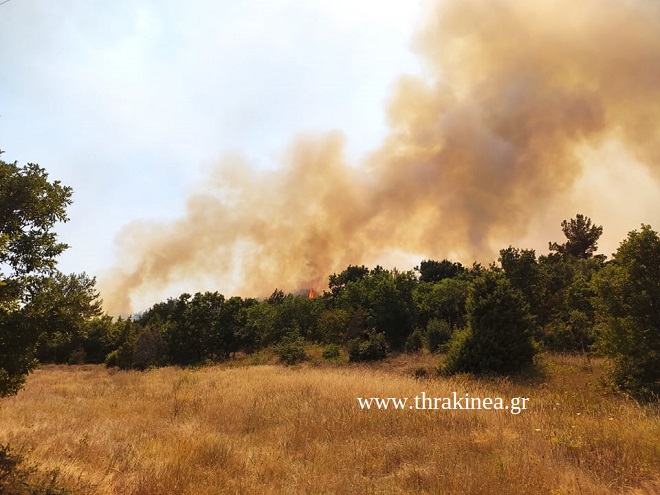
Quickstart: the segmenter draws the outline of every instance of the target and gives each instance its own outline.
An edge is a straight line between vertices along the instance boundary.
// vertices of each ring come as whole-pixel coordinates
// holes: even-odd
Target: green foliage
[[[341,357],[341,351],[339,346],[334,343],[330,343],[324,350],[322,354],[323,359],[332,361],[333,360],[339,360]]]
[[[459,275],[464,274],[466,270],[461,263],[450,261],[446,259],[441,261],[429,260],[422,261],[418,267],[415,267],[415,271],[420,272],[420,282],[429,282],[431,283],[438,282],[444,279],[457,277]]]
[[[87,332],[91,321],[101,315],[101,305],[98,292],[95,288],[96,279],[88,277],[85,273],[65,275],[57,272],[48,277],[42,278],[34,281],[30,289],[33,321],[44,331],[41,335],[37,349],[36,355],[41,362],[50,362],[61,363],[71,361],[71,354],[75,352],[80,356],[79,350],[86,351],[84,343],[87,339]]]
[[[351,318],[350,312],[342,309],[334,309],[324,311],[319,318],[317,326],[317,333],[319,342],[325,342],[338,344],[345,341],[350,326]]]
[[[139,332],[132,346],[131,353],[132,368],[143,370],[153,366],[159,366],[165,364],[166,360],[166,343],[161,333],[157,328],[149,327]]]
[[[67,495],[71,492],[63,486],[58,479],[59,475],[57,471],[52,471],[42,472],[34,466],[26,465],[22,457],[14,452],[8,445],[0,445],[0,494],[13,495]]]
[[[291,333],[283,338],[279,344],[275,346],[275,352],[283,363],[287,365],[292,365],[308,359],[305,350],[305,340],[299,335],[295,333]]]
[[[119,349],[116,349],[108,353],[105,359],[105,366],[109,368],[114,367],[119,367]]]
[[[58,243],[56,236],[51,230],[56,222],[67,222],[66,207],[71,204],[72,189],[63,185],[58,181],[49,182],[45,169],[31,163],[19,169],[16,163],[11,164],[0,160],[0,264],[11,269],[8,278],[18,282],[20,287],[28,281],[27,277],[32,274],[46,274],[54,270],[57,257],[69,246],[63,243]],[[5,303],[9,300],[16,298],[16,291],[12,294],[0,292],[0,302]]]
[[[403,347],[408,336],[414,329],[416,322],[416,309],[413,297],[413,291],[417,283],[415,275],[411,272],[388,271],[378,267],[368,275],[356,281],[352,281],[346,284],[336,302],[337,307],[349,311],[354,315],[359,312],[365,321],[365,327],[374,328],[384,334],[389,345],[400,350]]]
[[[405,352],[416,352],[420,351],[423,347],[423,332],[419,329],[415,329],[408,337],[405,344]]]
[[[44,332],[60,332],[64,334],[77,331],[83,321],[99,313],[99,305],[95,301],[98,295],[93,288],[95,281],[84,275],[62,275],[55,270],[56,259],[68,246],[59,242],[52,230],[56,223],[67,221],[66,208],[71,202],[72,190],[56,181],[50,182],[44,169],[33,163],[22,167],[0,160],[0,397],[16,393],[22,385],[26,376],[36,365],[34,357],[37,344]]]
[[[592,223],[591,219],[581,214],[577,214],[575,219],[567,220],[562,221],[562,230],[568,241],[563,244],[553,243],[549,243],[549,247],[550,251],[555,251],[566,258],[571,256],[582,259],[591,258],[597,249],[597,242],[603,232],[603,228]]]
[[[470,283],[466,278],[446,278],[436,283],[419,283],[415,288],[413,293],[414,303],[416,307],[418,324],[424,328],[433,319],[441,319],[447,321],[451,327],[461,327],[465,325],[466,319],[466,304]]]
[[[532,363],[535,350],[531,338],[532,319],[522,295],[512,287],[505,275],[497,271],[487,271],[474,281],[470,289],[467,305],[469,326],[467,330],[454,333],[443,371],[448,374],[460,372],[509,374],[520,371]]]
[[[168,323],[164,328],[164,333],[163,337],[167,344],[167,352],[172,363],[183,365],[193,365],[208,361],[213,361],[225,359],[239,348],[240,342],[240,329],[245,326],[247,318],[246,310],[240,298],[232,298],[226,301],[223,295],[216,292],[197,293],[192,297],[188,294],[182,294],[173,306],[172,311],[168,318]]]
[[[356,338],[349,341],[348,346],[349,361],[355,362],[372,361],[384,359],[387,355],[388,347],[386,337],[382,332],[372,331],[367,334],[365,339]]]
[[[430,352],[434,353],[442,350],[449,341],[452,335],[452,331],[451,327],[447,321],[436,318],[434,318],[427,324],[427,345]]]
[[[338,274],[332,274],[329,278],[329,288],[334,297],[338,296],[348,283],[359,281],[369,274],[369,269],[363,265],[361,266],[357,266],[349,265],[344,271]]]
[[[238,331],[239,342],[242,348],[247,352],[253,352],[262,347],[275,343],[280,335],[280,333],[276,326],[276,322],[277,312],[275,306],[267,301],[263,301],[249,307],[246,311],[246,322],[244,327]]]
[[[569,315],[568,320],[557,319],[546,326],[544,330],[543,343],[548,350],[565,352],[578,351],[585,353],[590,350],[594,340],[594,333],[592,330],[592,325],[586,314],[577,310],[573,310]]]
[[[499,260],[506,276],[514,288],[520,291],[528,304],[533,315],[538,315],[541,311],[542,300],[541,273],[534,250],[518,249],[510,246],[506,249],[500,250],[500,255]]]
[[[310,299],[305,296],[296,296],[292,294],[288,294],[278,304],[274,306],[276,311],[275,323],[275,327],[280,329],[284,335],[294,328],[304,338],[310,341],[320,341],[321,339],[317,331],[319,319],[323,310],[323,302],[319,299]]]
[[[653,231],[649,225],[642,225],[640,232],[636,230],[629,233],[627,239],[622,242],[614,256],[614,260],[598,273],[594,279],[596,295],[596,315],[599,333],[598,348],[614,362],[613,381],[619,388],[641,399],[657,399],[660,394],[660,302],[660,239],[657,232]]]

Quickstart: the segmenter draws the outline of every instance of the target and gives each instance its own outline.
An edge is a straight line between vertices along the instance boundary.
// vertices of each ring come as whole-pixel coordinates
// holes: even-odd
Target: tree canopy
[[[614,361],[614,381],[618,387],[638,397],[648,399],[660,397],[660,304],[660,236],[647,225],[642,225],[641,230],[632,231],[621,244],[614,256],[614,261],[598,273],[595,279],[597,319],[600,331],[599,349]]]
[[[555,251],[565,257],[570,256],[582,259],[590,258],[597,249],[597,242],[603,231],[602,226],[598,226],[592,223],[591,219],[581,214],[577,214],[575,218],[569,221],[565,220],[561,224],[563,232],[567,239],[567,243],[561,244],[550,242],[549,247],[550,251]]]
[[[0,397],[16,393],[22,385],[27,374],[35,365],[34,352],[41,333],[55,327],[62,331],[70,330],[81,320],[100,313],[100,303],[96,302],[98,295],[94,289],[95,281],[84,274],[67,276],[56,271],[57,257],[69,246],[58,241],[53,229],[56,223],[67,221],[66,209],[71,203],[72,189],[56,181],[49,181],[45,169],[32,162],[22,167],[0,160]]]

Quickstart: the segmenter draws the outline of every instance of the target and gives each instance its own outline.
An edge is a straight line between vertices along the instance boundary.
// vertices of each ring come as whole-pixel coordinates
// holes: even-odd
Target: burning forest
[[[275,287],[291,290],[325,286],[328,275],[349,264],[369,263],[402,253],[442,258],[448,255],[465,262],[492,256],[498,247],[525,236],[533,220],[564,198],[589,166],[581,152],[615,142],[654,180],[660,179],[660,136],[656,129],[660,116],[660,8],[654,2],[500,0],[493,2],[448,0],[440,3],[430,12],[426,26],[415,36],[414,48],[424,62],[424,76],[403,76],[396,85],[387,110],[390,131],[384,142],[360,163],[348,163],[344,151],[346,137],[338,130],[322,135],[301,134],[293,139],[278,169],[261,170],[237,155],[219,162],[202,188],[188,198],[185,215],[169,223],[135,222],[124,227],[117,239],[120,264],[100,282],[107,310],[118,315],[131,312],[137,295],[159,291],[184,279],[243,295],[263,296]]]

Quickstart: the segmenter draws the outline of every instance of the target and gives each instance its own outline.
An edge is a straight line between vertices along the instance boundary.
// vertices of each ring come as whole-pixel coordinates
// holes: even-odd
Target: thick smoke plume
[[[216,289],[234,294],[264,296],[277,286],[286,290],[325,286],[328,275],[355,263],[366,263],[395,250],[439,258],[450,255],[467,262],[492,254],[513,236],[524,236],[532,214],[571,187],[584,169],[577,152],[583,146],[597,147],[609,140],[618,140],[635,159],[649,167],[654,178],[660,175],[660,5],[656,1],[574,0],[458,0],[442,2],[414,44],[426,63],[426,76],[402,78],[392,98],[388,115],[391,130],[381,147],[360,164],[345,163],[342,134],[297,137],[278,170],[258,171],[239,158],[229,158],[219,165],[203,190],[188,199],[186,216],[169,224],[131,224],[123,230],[118,242],[123,263],[102,284],[107,310],[116,313],[130,312],[133,297],[185,280],[211,281]]]

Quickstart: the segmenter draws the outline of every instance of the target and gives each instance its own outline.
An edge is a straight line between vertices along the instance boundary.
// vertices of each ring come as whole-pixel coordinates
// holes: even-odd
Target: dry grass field
[[[0,401],[0,438],[45,469],[58,468],[64,481],[78,494],[165,495],[188,494],[413,494],[660,494],[660,424],[657,410],[640,406],[619,396],[605,395],[599,386],[602,362],[588,363],[580,357],[552,356],[543,359],[544,375],[527,381],[479,380],[468,377],[415,379],[411,372],[422,366],[430,370],[436,359],[422,355],[395,358],[371,367],[306,364],[292,369],[274,365],[214,366],[191,370],[164,368],[141,373],[108,370],[101,366],[47,366],[35,372],[18,396]],[[442,397],[457,393],[485,397],[529,397],[528,409],[515,415],[507,411],[481,410],[360,410],[356,397],[413,397],[424,391],[427,395]]]

